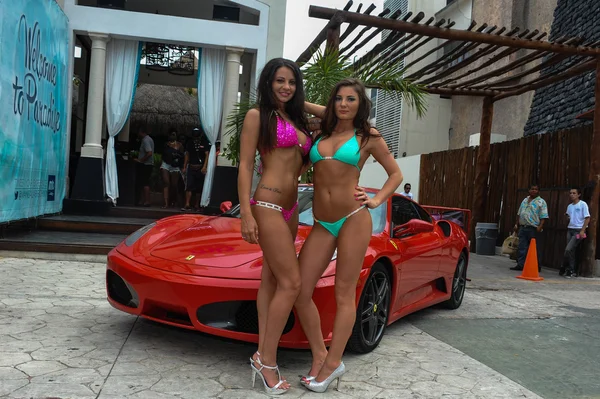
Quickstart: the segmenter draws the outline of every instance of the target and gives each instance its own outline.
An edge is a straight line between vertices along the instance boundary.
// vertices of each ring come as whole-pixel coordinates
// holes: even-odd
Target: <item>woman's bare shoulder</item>
[[[246,119],[259,119],[260,117],[260,112],[258,108],[251,108],[246,114]]]

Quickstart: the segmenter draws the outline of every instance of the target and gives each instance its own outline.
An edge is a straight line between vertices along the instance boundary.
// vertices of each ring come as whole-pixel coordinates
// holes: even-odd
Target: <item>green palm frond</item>
[[[427,108],[426,92],[423,87],[403,78],[404,70],[395,70],[391,68],[385,68],[366,72],[361,76],[356,76],[363,81],[367,87],[376,88],[392,94],[396,96],[401,96],[402,100],[411,107],[414,108],[419,118],[425,115]]]
[[[334,86],[341,80],[350,76],[349,71],[350,64],[339,56],[338,52],[323,52],[319,50],[315,53],[313,61],[304,65],[303,71],[306,97],[309,102],[325,105],[329,99],[330,93]]]
[[[422,87],[404,78],[404,70],[397,67],[397,64],[391,64],[382,62],[373,64],[372,66],[366,65],[355,66],[335,50],[318,50],[311,61],[303,65],[303,72],[306,83],[305,87],[307,100],[314,103],[325,105],[334,86],[341,80],[345,78],[357,78],[364,82],[367,87],[380,89],[402,98],[405,103],[416,110],[418,117],[422,117],[426,112],[427,107],[426,94]]]

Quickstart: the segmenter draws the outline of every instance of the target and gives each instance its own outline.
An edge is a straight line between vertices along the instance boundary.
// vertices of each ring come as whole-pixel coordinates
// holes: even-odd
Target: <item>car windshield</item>
[[[302,186],[298,188],[298,192],[299,224],[312,226],[314,223],[312,208],[313,192],[313,187]],[[385,228],[385,219],[387,212],[386,204],[385,203],[374,209],[369,209],[373,223],[373,227],[372,234],[380,234]],[[238,204],[222,215],[222,216],[240,218],[240,208]],[[376,194],[368,192],[367,194],[372,197]]]

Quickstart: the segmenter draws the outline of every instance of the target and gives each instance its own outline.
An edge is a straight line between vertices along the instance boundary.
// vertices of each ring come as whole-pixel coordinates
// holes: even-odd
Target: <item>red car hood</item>
[[[263,256],[259,245],[246,243],[241,237],[241,222],[238,218],[218,217],[203,219],[198,223],[169,237],[152,248],[151,256],[185,265],[191,274],[201,274],[201,269],[212,268],[234,268],[257,260]],[[309,229],[301,227],[295,244],[299,250]]]

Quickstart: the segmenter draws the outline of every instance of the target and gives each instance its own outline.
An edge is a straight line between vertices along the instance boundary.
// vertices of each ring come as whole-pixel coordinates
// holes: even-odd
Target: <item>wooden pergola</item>
[[[412,68],[405,78],[422,86],[427,93],[445,95],[478,96],[483,98],[483,105],[479,148],[476,167],[475,192],[472,208],[472,227],[484,218],[490,163],[490,141],[494,105],[496,101],[528,92],[595,70],[596,74],[595,95],[597,100],[593,112],[594,126],[591,153],[600,155],[600,55],[600,41],[588,41],[579,37],[560,37],[552,41],[546,40],[546,34],[535,30],[489,26],[485,23],[478,26],[474,20],[466,30],[453,29],[454,22],[430,18],[426,20],[423,13],[392,13],[387,9],[377,15],[370,15],[376,7],[372,4],[361,13],[362,3],[352,12],[353,1],[350,0],[342,11],[313,5],[309,9],[309,17],[328,19],[328,23],[296,61],[300,64],[307,62],[326,40],[328,48],[338,50],[341,56],[348,59],[375,38],[378,33],[387,31],[387,37],[360,58],[354,61],[354,67],[368,72],[377,68]],[[600,156],[593,156],[589,169],[589,180],[595,184],[589,207],[591,215],[585,249],[584,263],[580,275],[592,276],[594,267],[600,193]],[[405,65],[400,63],[404,58],[435,38],[446,40]],[[429,62],[426,58],[447,46],[452,46],[443,56]],[[537,75],[537,72],[554,65],[557,70],[552,76]],[[349,35],[359,27],[363,28],[350,42]],[[348,24],[342,33],[340,26],[344,23]]]

